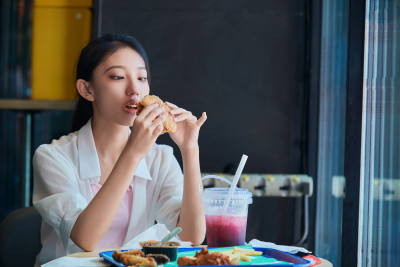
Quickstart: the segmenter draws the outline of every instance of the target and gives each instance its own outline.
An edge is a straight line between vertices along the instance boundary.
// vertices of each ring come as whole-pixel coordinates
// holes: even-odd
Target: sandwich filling
[[[125,106],[127,109],[133,109],[137,108],[137,105],[135,104],[129,104]]]

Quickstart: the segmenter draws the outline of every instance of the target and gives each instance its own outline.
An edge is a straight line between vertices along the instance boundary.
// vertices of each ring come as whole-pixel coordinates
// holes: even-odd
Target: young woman
[[[183,163],[183,175],[171,147],[154,143],[164,128],[162,124],[166,117],[166,111],[156,105],[147,106],[138,116],[135,109],[127,109],[127,105],[138,103],[140,99],[149,94],[150,81],[148,60],[144,49],[133,37],[107,35],[92,41],[82,50],[76,70],[76,86],[80,97],[74,119],[73,133],[38,148],[33,158],[34,178],[33,204],[43,218],[41,237],[43,247],[36,261],[40,264],[61,256],[80,251],[91,251],[97,248],[117,248],[157,222],[164,224],[171,230],[177,226],[183,229],[180,235],[181,240],[190,241],[195,245],[203,243],[205,235],[205,225],[204,208],[201,202],[199,190],[200,174],[198,137],[200,128],[206,120],[205,113],[198,119],[189,112],[173,104],[168,103],[179,129],[169,135],[180,149]]]

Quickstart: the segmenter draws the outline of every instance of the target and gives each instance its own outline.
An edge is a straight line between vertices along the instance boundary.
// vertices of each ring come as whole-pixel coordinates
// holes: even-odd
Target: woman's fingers
[[[193,116],[191,112],[177,106],[176,105],[169,102],[165,102],[171,109],[170,113],[173,115],[174,115],[174,121],[177,122],[187,120],[196,122],[197,126],[200,127],[203,125],[207,118],[207,116],[205,112],[203,112],[201,117],[198,120],[194,115]]]
[[[164,127],[161,121],[161,124],[153,124],[152,131],[153,135],[159,136],[162,132],[164,129]]]
[[[152,104],[144,108],[138,116],[139,117],[144,118],[148,116],[152,111],[158,107],[158,104]]]
[[[174,117],[174,121],[177,122],[183,121],[189,119],[187,120],[193,121],[193,118],[195,118],[192,114],[191,112],[186,111],[182,113],[181,113],[178,115]]]
[[[163,126],[163,122],[164,122],[168,115],[166,112],[164,112],[162,113],[152,121],[152,128],[154,129],[160,125]]]
[[[173,115],[178,115],[182,114],[186,112],[188,112],[188,111],[182,108],[180,108],[174,104],[167,102],[165,102],[170,109],[171,107],[170,113]]]
[[[139,120],[143,120],[154,110],[158,108],[158,105],[156,104],[153,104],[149,105],[142,110],[138,116],[136,113],[136,118]]]
[[[173,109],[178,108],[178,106],[174,104],[169,102],[165,102],[166,105]]]
[[[143,125],[140,127],[145,128],[146,128],[153,134],[157,134],[161,133],[164,127],[163,126],[163,122],[167,117],[168,115],[164,107],[160,107],[159,108],[157,104],[152,104],[143,109],[143,110],[135,120],[138,125]],[[161,132],[160,130],[161,127]]]
[[[173,108],[175,109],[171,109],[170,113],[173,115],[177,115],[187,112],[185,109],[181,108]]]
[[[143,109],[142,112],[136,117],[140,120],[153,122],[161,113],[165,112],[165,108],[163,107],[159,107],[158,104],[151,104]]]
[[[207,119],[207,117],[206,112],[203,112],[201,117],[198,119],[196,125],[197,123],[198,127],[201,127]]]
[[[155,121],[155,120],[160,117],[159,116],[163,115],[165,118],[167,114],[164,108],[162,107],[160,107],[155,109],[147,115],[145,119],[151,122]]]

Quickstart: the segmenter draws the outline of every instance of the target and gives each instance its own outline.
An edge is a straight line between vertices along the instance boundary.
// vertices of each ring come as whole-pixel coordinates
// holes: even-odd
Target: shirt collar
[[[81,179],[95,178],[101,176],[101,171],[98,156],[93,137],[91,123],[91,118],[79,131],[78,134],[78,149],[79,167],[79,171]]]
[[[79,173],[81,179],[98,178],[101,176],[101,172],[99,160],[93,137],[91,123],[91,118],[79,131],[78,134],[78,143]],[[146,180],[152,180],[151,176],[149,172],[147,164],[144,158],[139,163],[135,172],[135,176]]]
[[[136,170],[135,175],[137,177],[147,180],[152,180],[151,176],[149,172],[147,164],[145,160],[146,159],[142,159],[139,163]]]

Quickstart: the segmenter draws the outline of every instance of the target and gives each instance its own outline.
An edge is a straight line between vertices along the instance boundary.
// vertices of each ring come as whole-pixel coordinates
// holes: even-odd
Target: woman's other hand
[[[163,130],[163,121],[167,118],[167,114],[164,107],[160,107],[156,104],[152,104],[144,108],[142,112],[135,118],[133,125],[131,134],[128,140],[128,145],[135,150],[135,154],[142,158],[146,157],[145,156],[154,144],[156,140]]]
[[[189,149],[198,147],[198,140],[199,132],[201,127],[204,123],[206,121],[207,117],[205,112],[203,112],[201,117],[198,120],[191,112],[184,109],[180,108],[173,104],[168,102],[165,102],[171,109],[170,113],[173,115],[174,119],[178,126],[176,132],[170,133],[171,138],[177,145],[181,149]]]

